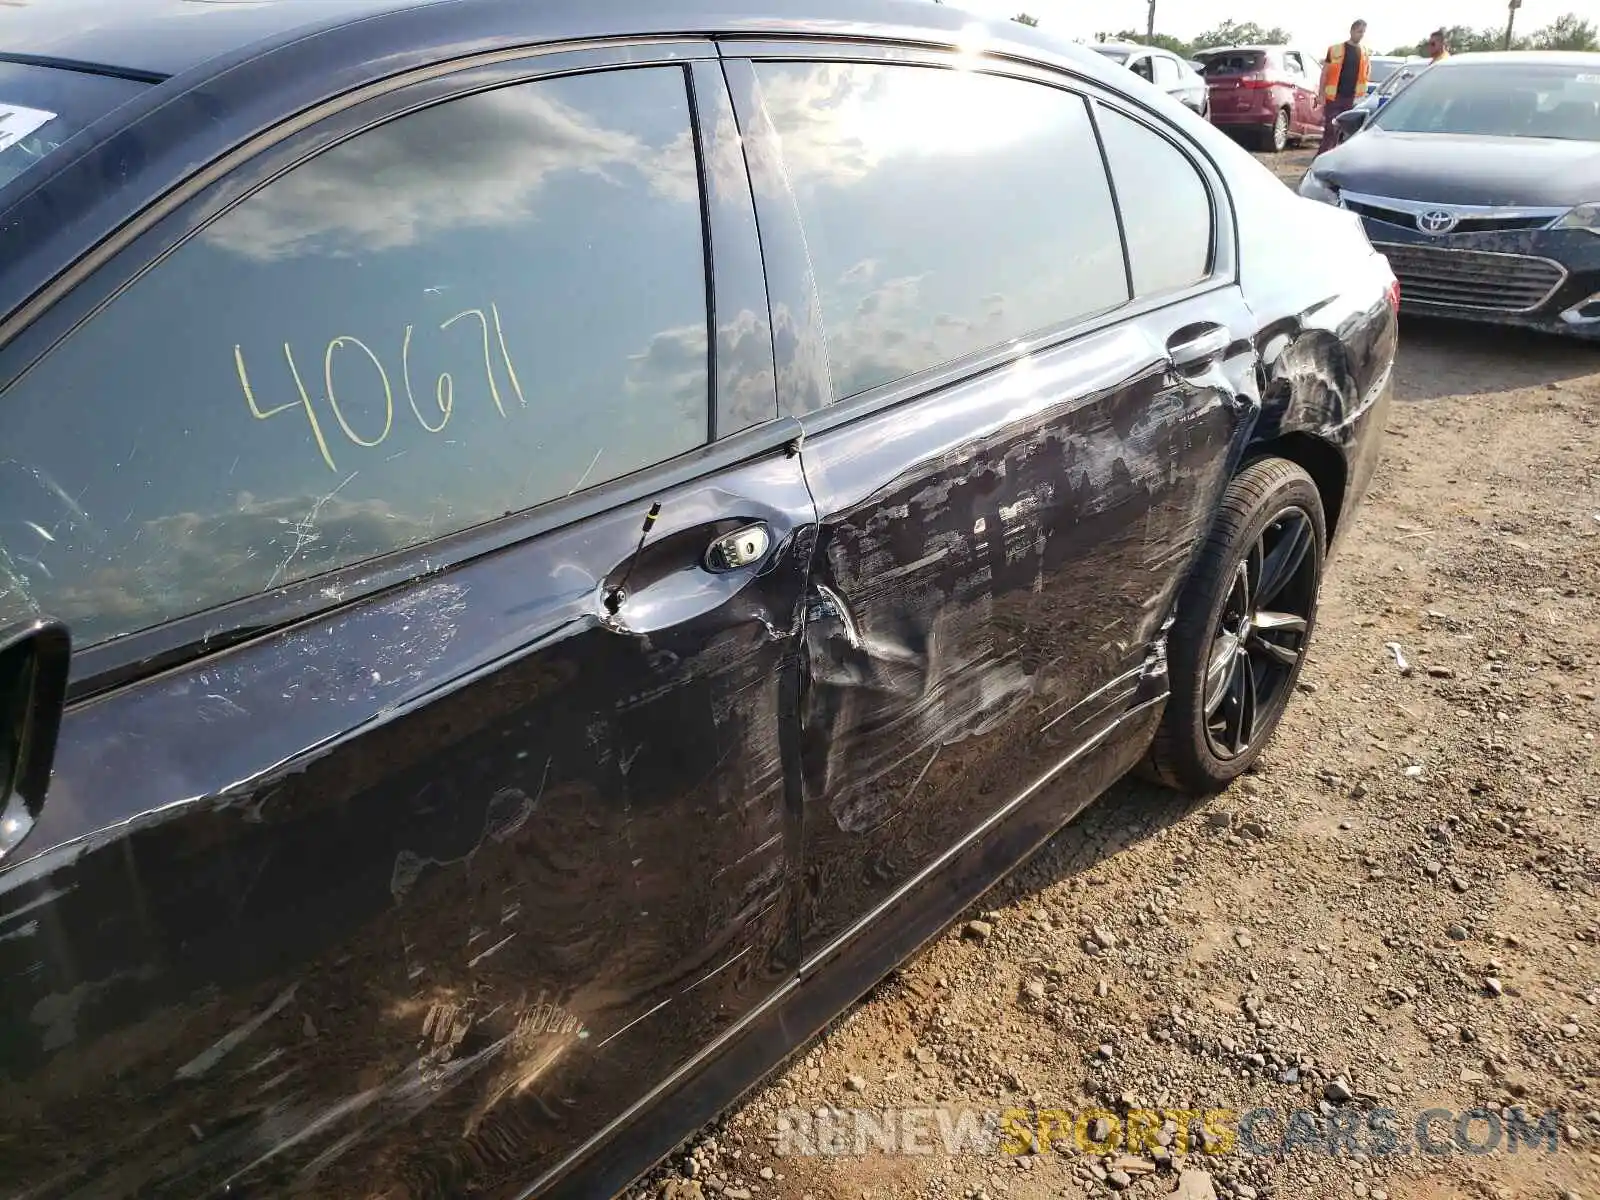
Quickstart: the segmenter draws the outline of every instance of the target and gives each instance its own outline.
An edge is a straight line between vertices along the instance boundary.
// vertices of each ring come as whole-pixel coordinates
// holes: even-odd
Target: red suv
[[[1320,65],[1310,53],[1281,46],[1253,46],[1209,49],[1195,54],[1208,84],[1212,122],[1228,131],[1242,133],[1255,148],[1282,152],[1294,139],[1320,137],[1323,129],[1323,107],[1320,92]]]

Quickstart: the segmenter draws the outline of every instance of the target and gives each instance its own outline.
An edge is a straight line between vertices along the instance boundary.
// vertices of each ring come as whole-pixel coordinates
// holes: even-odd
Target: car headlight
[[[1577,205],[1555,223],[1554,228],[1563,229],[1582,229],[1600,236],[1600,202]]]
[[[1333,205],[1339,205],[1340,199],[1337,188],[1329,184],[1313,170],[1308,170],[1302,178],[1298,187],[1298,194],[1302,197]]]

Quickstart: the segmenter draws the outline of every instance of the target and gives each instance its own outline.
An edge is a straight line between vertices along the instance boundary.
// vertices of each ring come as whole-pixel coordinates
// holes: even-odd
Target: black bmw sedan
[[[0,19],[0,1193],[9,1197],[603,1197],[624,1186],[808,1039],[1119,777],[1136,766],[1193,793],[1222,789],[1257,757],[1295,691],[1329,554],[1367,489],[1385,420],[1396,346],[1396,281],[1351,214],[1301,200],[1210,125],[1093,52],[912,0],[611,0],[605,3],[385,0],[35,0]]]
[[[1300,194],[1359,213],[1373,242],[1389,259],[1399,279],[1407,312],[1490,321],[1600,338],[1600,54],[1539,52],[1462,54],[1433,65],[1374,116],[1353,112],[1345,120],[1362,131],[1316,161],[1300,183]]]

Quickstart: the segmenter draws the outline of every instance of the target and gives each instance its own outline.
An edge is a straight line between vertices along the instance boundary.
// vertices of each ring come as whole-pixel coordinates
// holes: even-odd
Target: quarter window
[[[1167,86],[1174,85],[1178,82],[1179,74],[1176,61],[1160,55],[1155,55],[1151,57],[1154,65],[1154,82],[1159,86]]]
[[[1213,209],[1209,190],[1193,163],[1167,139],[1146,126],[1101,104],[1097,113],[1117,193],[1131,263],[1135,294],[1144,297],[1186,287],[1205,278],[1210,273],[1213,233]]]
[[[781,140],[820,296],[835,394],[840,399],[1014,338],[1117,307],[1129,299],[1115,212],[1084,99],[1075,94],[1019,80],[939,68],[848,63],[757,63],[764,104]]]
[[[708,430],[707,312],[700,194],[683,68],[656,66],[520,84],[439,104],[356,136],[282,176],[232,209],[155,266],[0,395],[0,621],[40,610],[66,620],[83,646],[416,544],[616,478],[705,443]]]

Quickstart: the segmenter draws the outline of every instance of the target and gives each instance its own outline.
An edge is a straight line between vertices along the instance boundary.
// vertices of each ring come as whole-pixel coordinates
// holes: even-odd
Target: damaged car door
[[[0,625],[41,615],[62,620],[74,636],[74,677],[48,796],[29,835],[0,862],[0,1113],[0,1180],[7,1195],[457,1195],[524,1187],[548,1175],[797,975],[780,718],[791,711],[813,508],[792,443],[799,427],[778,417],[747,177],[726,172],[702,203],[697,145],[715,162],[739,161],[730,115],[696,134],[692,114],[728,113],[710,45],[685,41],[485,60],[356,93],[312,125],[245,148],[241,165],[158,219],[7,346],[0,367]]]
[[[1142,754],[1141,727],[1166,691],[1162,629],[1248,416],[1230,377],[1249,374],[1249,316],[1234,284],[1231,240],[1201,168],[1156,129],[1160,119],[1104,105],[1052,76],[947,70],[956,60],[897,47],[896,55],[791,44],[738,48],[752,60],[727,64],[756,182],[778,358],[780,403],[806,427],[802,457],[820,516],[808,619],[802,746],[804,807],[801,936],[809,971],[928,881],[940,901],[921,900],[918,927],[929,933],[1014,858],[997,846],[987,869],[933,875],[1070,763],[1052,803],[1058,823]],[[1141,224],[1141,258],[1131,264],[1102,144],[1127,161],[1129,190],[1140,169],[1157,172],[1187,204],[1166,244]],[[1144,223],[1154,210],[1136,195],[1128,211]]]

